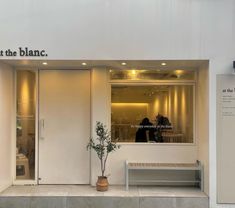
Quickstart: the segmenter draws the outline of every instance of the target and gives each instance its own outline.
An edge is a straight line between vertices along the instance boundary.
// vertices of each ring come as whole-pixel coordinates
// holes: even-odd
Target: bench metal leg
[[[202,164],[201,169],[200,173],[201,172],[200,176],[201,178],[201,182],[200,187],[201,185],[200,189],[201,187],[201,191],[204,191],[204,167]]]
[[[129,175],[128,162],[126,162],[125,167],[125,179],[126,187],[126,191],[130,190],[129,189]]]

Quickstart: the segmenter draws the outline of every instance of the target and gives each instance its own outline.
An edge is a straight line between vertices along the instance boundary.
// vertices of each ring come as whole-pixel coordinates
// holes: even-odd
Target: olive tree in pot
[[[96,133],[97,137],[95,140],[92,138],[90,138],[90,140],[87,146],[87,149],[92,149],[96,152],[98,157],[100,161],[101,172],[101,176],[98,176],[98,181],[97,179],[96,187],[97,191],[107,191],[108,189],[108,182],[106,174],[105,176],[106,164],[107,160],[109,155],[109,153],[113,152],[121,147],[119,146],[121,145],[117,145],[116,142],[112,142],[110,133],[104,124],[100,122],[97,122],[96,125]]]

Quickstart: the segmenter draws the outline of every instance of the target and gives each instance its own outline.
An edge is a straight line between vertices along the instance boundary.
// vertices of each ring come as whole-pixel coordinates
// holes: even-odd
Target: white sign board
[[[235,203],[235,75],[231,74],[232,75],[217,75],[217,138],[216,136],[217,142],[217,203]]]

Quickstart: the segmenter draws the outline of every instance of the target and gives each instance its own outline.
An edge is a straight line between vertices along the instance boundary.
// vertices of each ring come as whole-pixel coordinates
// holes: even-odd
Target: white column
[[[12,154],[13,156],[12,142],[13,112],[13,70],[10,66],[0,63],[0,171],[0,192],[12,184],[13,173],[12,168]]]
[[[108,81],[109,79],[108,75],[108,71],[104,68],[94,68],[93,70],[92,68],[91,79],[91,136],[96,139],[95,126],[97,121],[103,122],[110,130],[111,116],[111,92]],[[100,164],[97,155],[92,149],[91,154],[91,184],[94,186],[97,180],[97,176],[101,175]]]

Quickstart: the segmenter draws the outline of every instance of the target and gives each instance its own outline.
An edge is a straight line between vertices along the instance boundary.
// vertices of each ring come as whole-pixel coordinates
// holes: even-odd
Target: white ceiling
[[[83,69],[100,68],[104,67],[110,69],[180,69],[184,70],[191,69],[196,69],[200,67],[205,64],[209,64],[207,60],[0,60],[2,62],[10,65],[17,68],[21,68],[28,67],[26,68],[49,69]],[[86,66],[82,66],[83,61],[88,64]],[[124,62],[128,64],[124,67],[121,63]],[[166,67],[161,65],[162,62],[166,63]],[[41,64],[46,61],[47,65]]]

